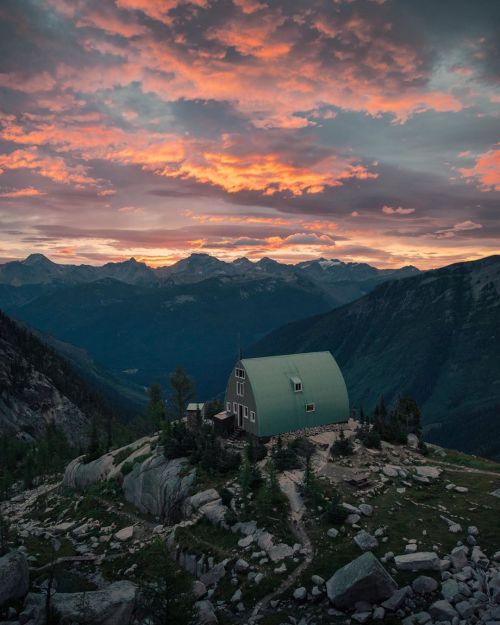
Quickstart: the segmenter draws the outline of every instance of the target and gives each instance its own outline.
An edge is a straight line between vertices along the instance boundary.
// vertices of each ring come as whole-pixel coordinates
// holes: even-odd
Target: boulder
[[[307,598],[307,591],[305,587],[299,587],[294,590],[293,594],[293,598],[297,601],[305,601]]]
[[[397,569],[403,571],[440,570],[440,560],[438,555],[433,552],[415,552],[417,553],[399,555],[394,557],[395,564]]]
[[[433,479],[436,479],[440,477],[442,471],[439,467],[433,466],[416,466],[416,472],[417,476],[422,477]]]
[[[429,613],[435,620],[440,621],[445,621],[452,622],[458,615],[456,611],[453,607],[448,601],[444,600],[438,600],[431,605],[429,609]]]
[[[228,507],[222,504],[222,500],[220,499],[207,503],[199,508],[199,512],[205,517],[208,522],[215,526],[227,527],[225,520],[226,515],[229,511]]]
[[[280,543],[272,547],[268,551],[268,555],[272,562],[278,562],[288,557],[292,557],[294,554],[294,548],[284,543]]]
[[[355,535],[354,540],[358,546],[362,551],[370,551],[377,548],[379,543],[378,543],[377,539],[366,531],[362,530]]]
[[[114,466],[114,458],[112,454],[108,453],[90,462],[85,463],[85,456],[81,456],[71,461],[66,467],[62,482],[63,486],[74,489],[83,490],[89,486],[96,483],[107,479]]]
[[[246,548],[251,545],[254,541],[254,536],[250,534],[251,535],[246,536],[242,538],[238,541],[238,546],[242,548]]]
[[[395,612],[403,605],[405,601],[407,596],[411,591],[410,586],[405,586],[405,587],[395,590],[389,598],[381,604],[384,609]]]
[[[129,581],[121,581],[111,584],[105,589],[93,591],[72,593],[55,593],[52,599],[53,608],[61,622],[68,623],[76,622],[82,625],[121,625],[130,622],[136,603],[137,587]]]
[[[195,600],[199,600],[207,594],[207,589],[204,583],[199,580],[196,580],[193,582],[192,593]]]
[[[439,584],[434,578],[422,575],[415,579],[412,583],[412,588],[415,593],[420,594],[424,594],[431,593],[437,590]]]
[[[450,558],[453,567],[458,571],[462,570],[468,563],[467,557],[468,553],[468,548],[464,546],[458,546],[451,551]]]
[[[339,531],[335,528],[329,528],[327,532],[327,536],[330,538],[335,538],[339,535]]]
[[[328,597],[333,606],[339,609],[351,609],[355,603],[361,599],[373,603],[377,603],[390,597],[397,587],[396,583],[375,556],[370,552],[366,552],[348,564],[336,571],[326,584]]]
[[[29,568],[26,556],[24,551],[14,550],[0,558],[0,607],[10,602],[24,598],[28,592],[29,586]]]
[[[411,433],[407,435],[407,444],[410,448],[417,449],[419,445],[419,441],[418,437],[415,434]]]
[[[363,503],[359,505],[359,509],[361,513],[365,516],[370,517],[373,515],[373,506]]]
[[[116,532],[114,536],[117,541],[123,542],[129,540],[133,537],[134,533],[134,526],[128,526]]]
[[[200,625],[215,625],[218,623],[218,619],[215,613],[213,604],[207,600],[203,600],[195,603],[194,605],[198,612],[198,618],[197,623]]]
[[[195,477],[195,469],[185,472],[188,467],[186,458],[178,458],[171,460],[167,460],[162,453],[158,453],[139,463],[135,464],[131,472],[126,475],[123,482],[123,489],[125,498],[142,512],[148,514],[168,520],[174,511],[179,509],[187,497]]]

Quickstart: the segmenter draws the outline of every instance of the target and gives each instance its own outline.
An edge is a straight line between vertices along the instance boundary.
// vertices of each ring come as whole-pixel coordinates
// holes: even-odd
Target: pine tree
[[[89,461],[96,459],[99,455],[100,451],[100,447],[98,429],[97,420],[94,415],[91,421],[91,427],[87,457]]]
[[[166,414],[165,405],[163,398],[160,384],[157,383],[150,386],[149,391],[148,415],[153,428],[155,432],[160,430],[165,419]]]
[[[172,406],[172,415],[174,419],[179,420],[183,418],[185,411],[188,402],[194,398],[194,384],[191,378],[186,373],[182,367],[178,366],[169,376],[169,380],[172,391],[170,398],[170,402]]]

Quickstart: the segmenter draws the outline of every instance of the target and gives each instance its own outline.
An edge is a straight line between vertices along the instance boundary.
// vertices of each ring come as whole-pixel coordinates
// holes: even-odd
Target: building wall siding
[[[225,398],[225,409],[227,409],[227,403],[231,403],[231,411],[234,403],[240,404],[248,407],[248,419],[243,417],[242,422],[242,428],[246,431],[256,436],[258,435],[258,420],[259,416],[257,413],[255,399],[251,384],[246,370],[241,361],[238,361],[232,371],[228,381]],[[237,382],[244,381],[244,397],[237,395]],[[239,368],[245,370],[245,380],[236,377],[236,369]],[[256,412],[256,420],[253,424],[250,419],[250,411]],[[238,419],[236,414],[235,424],[237,425]]]

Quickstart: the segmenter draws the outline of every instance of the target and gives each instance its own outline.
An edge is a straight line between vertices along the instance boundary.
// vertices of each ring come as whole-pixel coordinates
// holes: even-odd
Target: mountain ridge
[[[370,410],[382,394],[389,402],[400,394],[412,393],[421,404],[430,439],[449,444],[450,439],[461,441],[462,450],[499,455],[500,413],[494,408],[500,401],[500,256],[494,255],[477,261],[458,263],[399,281],[389,281],[379,286],[366,296],[329,312],[286,325],[265,337],[249,349],[249,355],[261,356],[283,353],[329,349],[336,358],[344,374],[352,403]],[[466,416],[474,413],[484,429],[483,434],[474,431],[474,426]],[[454,423],[461,423],[460,432],[453,432]],[[468,440],[474,439],[474,449],[467,448]],[[488,420],[479,416],[483,413],[493,414]]]

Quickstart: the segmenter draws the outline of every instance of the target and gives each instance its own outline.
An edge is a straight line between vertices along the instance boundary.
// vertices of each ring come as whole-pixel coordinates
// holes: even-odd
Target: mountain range
[[[364,263],[348,263],[338,260],[321,258],[317,260],[301,262],[294,265],[281,263],[266,257],[254,262],[242,257],[229,263],[204,253],[194,253],[189,256],[169,266],[153,268],[132,258],[126,261],[107,263],[101,266],[81,265],[64,265],[53,262],[41,254],[33,254],[20,261],[13,261],[0,265],[0,284],[17,287],[54,286],[84,284],[106,279],[114,279],[127,284],[143,286],[161,286],[177,284],[192,284],[216,277],[238,277],[242,279],[257,280],[269,277],[291,278],[297,276],[310,281],[324,291],[333,307],[353,300],[368,292],[378,284],[389,279],[405,277],[419,273],[417,268],[410,266],[394,269],[379,269]]]
[[[85,373],[87,359],[109,371],[114,381],[109,383],[99,374],[106,389],[129,385],[143,388],[157,380],[165,381],[167,373],[181,363],[196,380],[200,399],[219,393],[224,389],[227,376],[240,348],[252,344],[269,332],[288,322],[329,310],[370,290],[384,280],[419,272],[410,266],[397,270],[380,270],[365,264],[320,259],[289,266],[265,257],[256,263],[244,258],[228,263],[206,254],[194,254],[168,267],[153,269],[133,259],[122,263],[109,263],[100,267],[84,265],[60,265],[39,254],[34,254],[23,260],[0,265],[0,307],[32,328],[61,342],[73,362]]]
[[[258,356],[328,349],[336,357],[345,377],[352,405],[371,410],[382,395],[389,403],[402,394],[411,394],[418,400],[425,420],[427,439],[478,453],[500,456],[500,256],[492,256],[478,261],[460,263],[397,281],[387,282],[356,301],[329,312],[289,324],[272,333],[250,349],[250,355]]]

